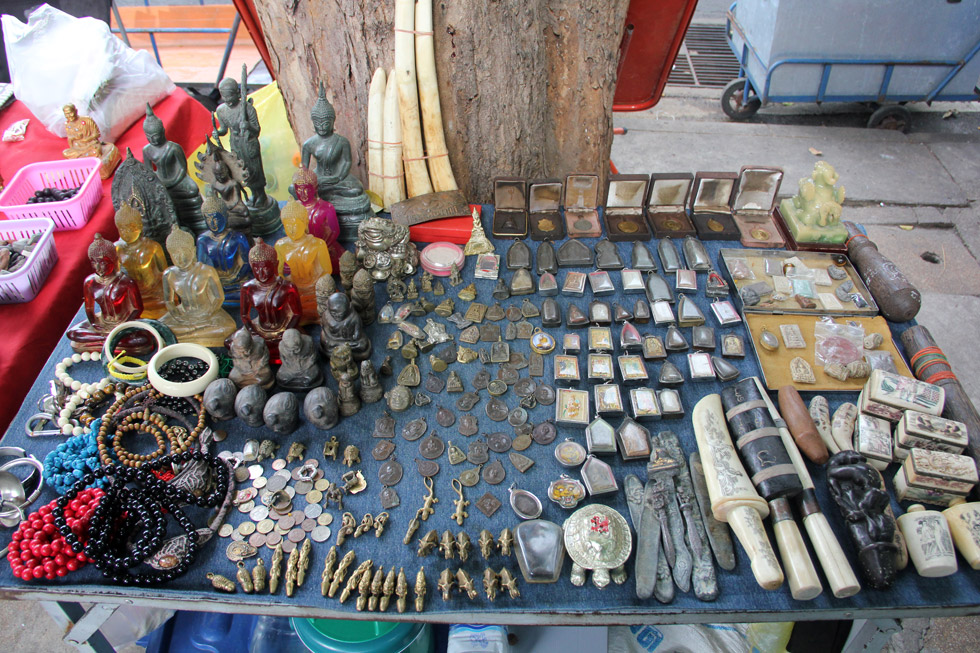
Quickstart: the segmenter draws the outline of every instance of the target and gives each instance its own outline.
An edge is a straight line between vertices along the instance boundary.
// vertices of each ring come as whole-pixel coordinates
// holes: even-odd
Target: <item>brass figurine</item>
[[[439,546],[439,551],[443,556],[445,560],[450,560],[454,558],[455,552],[455,540],[450,530],[446,529],[442,534]]]
[[[507,556],[511,555],[511,549],[514,543],[513,536],[509,528],[504,528],[501,532],[498,538],[498,546],[500,550],[500,554],[503,556]]]
[[[287,462],[293,462],[302,460],[305,456],[306,448],[305,444],[298,442],[293,442],[290,446],[286,458]]]
[[[339,547],[343,545],[346,540],[346,538],[354,533],[357,526],[357,523],[353,516],[349,511],[342,514],[342,522],[341,526],[338,530],[336,545]]]
[[[368,599],[371,593],[372,579],[371,569],[369,567],[360,577],[360,581],[357,587],[358,595],[355,606],[358,611],[363,611],[367,606]]]
[[[378,602],[382,595],[385,579],[385,575],[382,566],[379,565],[371,582],[370,589],[370,596],[368,600],[368,611],[376,611],[378,607]]]
[[[507,590],[511,599],[516,599],[520,597],[520,593],[517,587],[517,581],[516,577],[512,576],[508,569],[506,567],[502,567],[499,575],[502,588]]]
[[[403,544],[408,545],[420,527],[420,521],[419,516],[421,512],[420,508],[414,516],[410,521],[404,537],[403,538]]]
[[[325,441],[323,447],[323,455],[324,459],[330,458],[331,460],[336,461],[337,456],[340,443],[336,436],[332,436],[330,440]]]
[[[466,506],[470,505],[470,501],[464,500],[463,487],[459,480],[454,478],[451,482],[452,487],[459,497],[454,500],[454,512],[451,518],[456,521],[457,525],[463,526],[464,520],[469,516],[467,511],[465,510]]]
[[[408,589],[407,578],[404,572],[403,568],[399,568],[395,591],[397,598],[396,606],[399,613],[404,613],[407,608]]]
[[[322,596],[326,597],[331,583],[338,558],[336,546],[332,546],[325,560],[324,567],[321,577],[321,592]]]
[[[478,594],[471,577],[464,569],[460,568],[456,570],[456,580],[460,591],[465,592],[470,600],[472,600],[476,598]]]
[[[496,546],[492,533],[486,529],[480,531],[478,542],[482,556],[485,560],[489,560]]]
[[[256,563],[251,572],[253,586],[255,593],[261,593],[266,589],[267,577],[267,570],[261,557],[256,559]]]
[[[419,541],[417,552],[418,557],[423,557],[427,556],[435,549],[438,544],[438,535],[435,530],[431,530],[424,536]]]
[[[244,561],[240,560],[237,563],[237,567],[236,578],[243,591],[247,594],[250,594],[254,592],[254,585],[250,574],[247,569]]]
[[[292,597],[295,591],[297,576],[298,578],[298,568],[300,553],[299,547],[295,547],[290,553],[287,562],[285,576],[285,592],[287,597]]]
[[[92,118],[85,116],[79,116],[75,104],[67,104],[62,108],[66,121],[67,138],[69,147],[63,151],[63,156],[67,159],[73,159],[85,157],[93,157],[100,160],[100,176],[103,181],[111,176],[121,161],[121,157],[117,147],[113,144],[101,141],[101,134],[98,126]]]
[[[296,586],[299,587],[303,585],[307,573],[310,565],[310,558],[312,547],[312,542],[309,538],[305,538],[301,547],[296,547],[300,549],[298,564]]]
[[[380,538],[390,517],[389,513],[385,511],[376,516],[374,520],[373,526],[376,538]]]
[[[456,546],[459,557],[462,562],[466,561],[472,549],[472,546],[470,538],[466,532],[460,531],[456,537]]]
[[[352,535],[355,539],[372,529],[374,524],[374,516],[370,513],[366,513]]]
[[[415,608],[416,612],[422,612],[424,608],[424,603],[427,590],[427,586],[423,566],[419,570],[417,574],[415,586]]]
[[[385,578],[382,589],[382,595],[380,598],[379,610],[382,612],[386,612],[389,606],[390,601],[395,591],[397,574],[393,565]]]
[[[277,593],[282,573],[282,563],[284,554],[281,542],[275,547],[270,563],[269,586],[269,593],[273,595]]]
[[[484,589],[487,599],[491,602],[495,601],[499,588],[500,578],[492,568],[487,567],[483,574],[483,581]]]
[[[336,571],[333,575],[330,586],[327,593],[327,597],[333,598],[343,582],[349,568],[355,558],[355,551],[349,551],[341,560]]]
[[[206,577],[214,588],[219,591],[229,593],[236,593],[236,588],[235,583],[221,575],[207,572]]]
[[[346,585],[339,598],[340,603],[344,603],[358,587],[363,575],[369,574],[374,561],[366,560],[361,563],[354,571],[348,579]]]
[[[474,207],[472,213],[473,223],[470,237],[464,247],[464,255],[466,256],[493,253],[494,249],[493,245],[488,239],[483,228],[480,212],[478,208]]]
[[[437,589],[441,592],[443,601],[450,601],[450,594],[455,584],[455,578],[451,570],[445,567],[440,573],[437,585]]]
[[[361,462],[359,449],[354,445],[349,445],[345,448],[342,463],[348,467],[352,467]]]
[[[419,512],[419,517],[422,521],[426,521],[434,512],[434,505],[440,501],[434,496],[434,482],[432,477],[423,477],[423,485],[427,488],[428,493],[424,499],[424,503],[422,508]]]

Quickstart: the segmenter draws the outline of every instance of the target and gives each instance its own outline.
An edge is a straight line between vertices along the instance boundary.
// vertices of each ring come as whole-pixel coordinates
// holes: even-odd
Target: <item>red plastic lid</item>
[[[458,269],[462,269],[464,261],[464,254],[462,249],[455,244],[448,242],[437,242],[427,246],[421,251],[420,261],[423,268],[435,276],[446,276],[450,274],[452,264],[455,263]]]

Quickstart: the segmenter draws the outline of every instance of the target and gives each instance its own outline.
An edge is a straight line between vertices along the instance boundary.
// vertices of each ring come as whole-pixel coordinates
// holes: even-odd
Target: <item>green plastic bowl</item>
[[[433,646],[430,624],[343,620],[298,618],[293,617],[290,622],[301,642],[314,653],[431,653]]]

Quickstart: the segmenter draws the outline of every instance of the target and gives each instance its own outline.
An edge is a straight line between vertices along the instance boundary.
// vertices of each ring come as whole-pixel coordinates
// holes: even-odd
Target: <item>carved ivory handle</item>
[[[417,80],[415,52],[415,0],[396,0],[394,28],[395,32],[394,75],[396,79],[399,98],[399,110],[402,130],[404,165],[408,197],[414,197],[433,192],[424,155]]]
[[[759,495],[744,469],[731,440],[724,417],[720,396],[713,393],[701,399],[693,409],[692,419],[713,513],[716,518],[729,524],[750,559],[753,573],[760,586],[770,590],[778,588],[785,579],[764,529],[761,519],[769,514],[769,506]]]
[[[796,600],[810,600],[822,594],[822,585],[807,550],[800,531],[793,517],[791,507],[787,498],[779,498],[770,502],[772,513],[773,527],[792,597]]]

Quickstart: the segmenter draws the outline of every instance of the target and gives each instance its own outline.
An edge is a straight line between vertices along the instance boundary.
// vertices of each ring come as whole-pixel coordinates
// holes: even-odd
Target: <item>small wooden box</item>
[[[895,456],[903,460],[912,448],[917,448],[959,454],[966,448],[968,441],[966,425],[960,422],[915,411],[906,411],[894,431]]]
[[[968,494],[979,480],[976,464],[969,456],[938,451],[912,448],[902,464],[902,471],[909,487],[936,489],[942,492],[960,494]]]
[[[625,241],[649,240],[652,234],[644,214],[644,205],[649,181],[647,175],[627,174],[609,175],[603,218],[605,223],[607,239],[614,242]]]
[[[499,238],[525,238],[528,233],[528,224],[526,188],[526,181],[519,177],[496,177],[494,181],[494,210],[492,228],[492,234]]]
[[[740,171],[737,185],[731,204],[733,217],[741,235],[741,243],[746,247],[769,248],[782,248],[785,242],[774,222],[773,213],[778,193],[784,174],[781,168],[758,166],[744,166]]]
[[[740,234],[731,213],[731,203],[738,177],[737,173],[723,172],[708,172],[698,171],[695,176],[690,199],[690,211],[698,237],[702,240],[739,240]]]
[[[565,220],[568,238],[587,238],[598,237],[602,235],[602,229],[598,216],[599,184],[599,176],[592,174],[571,174],[566,177],[564,194]]]
[[[529,221],[530,235],[533,240],[540,241],[547,240],[556,241],[565,238],[565,225],[560,213],[563,189],[563,185],[560,179],[536,180],[529,185],[528,195],[529,199]]]
[[[646,202],[648,219],[656,238],[695,236],[697,232],[687,213],[694,177],[691,173],[653,173],[650,178],[648,197]]]

